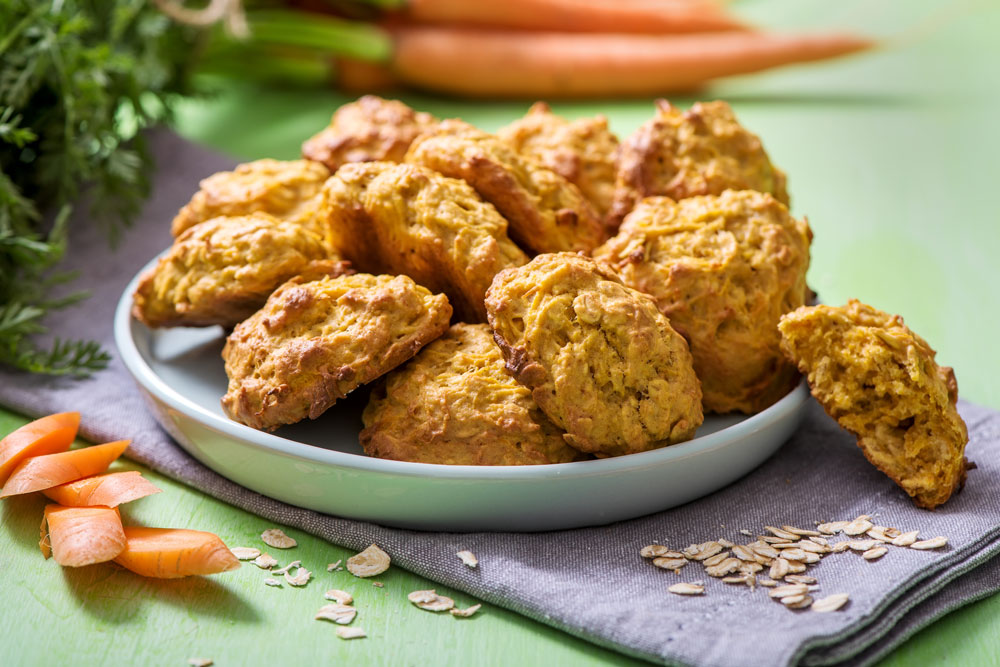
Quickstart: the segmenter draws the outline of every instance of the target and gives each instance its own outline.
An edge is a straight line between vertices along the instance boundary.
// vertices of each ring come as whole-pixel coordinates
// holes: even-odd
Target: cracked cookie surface
[[[948,500],[965,482],[967,465],[963,452],[968,439],[967,427],[955,408],[959,391],[952,368],[936,365],[934,351],[922,338],[906,327],[901,317],[883,312],[853,299],[843,308],[824,305],[800,308],[781,318],[781,348],[807,376],[812,393],[830,416],[858,438],[858,444],[868,460],[904,490],[920,508],[932,509]]]

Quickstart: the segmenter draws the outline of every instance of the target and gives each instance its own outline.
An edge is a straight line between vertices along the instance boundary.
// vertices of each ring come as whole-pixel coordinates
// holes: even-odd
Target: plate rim
[[[155,396],[157,400],[200,424],[256,449],[321,465],[352,469],[359,472],[412,477],[430,477],[472,481],[528,481],[553,477],[585,477],[620,473],[699,455],[721,447],[736,445],[743,438],[733,433],[733,429],[753,433],[771,422],[791,418],[803,407],[810,394],[805,379],[774,404],[734,425],[685,442],[635,454],[576,462],[528,465],[475,466],[423,463],[382,459],[328,449],[257,430],[216,414],[179,393],[155,373],[140,353],[133,333],[134,327],[144,326],[132,316],[132,297],[141,276],[158,262],[162,252],[142,267],[130,281],[118,301],[113,324],[115,344],[123,364],[141,388]]]

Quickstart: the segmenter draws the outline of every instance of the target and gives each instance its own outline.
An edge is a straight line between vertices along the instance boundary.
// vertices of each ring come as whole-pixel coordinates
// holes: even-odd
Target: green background
[[[794,214],[808,216],[815,234],[809,280],[825,302],[837,304],[853,296],[900,315],[939,351],[939,362],[954,366],[963,398],[1000,409],[996,337],[1000,324],[1000,206],[996,205],[1000,157],[1000,7],[997,3],[758,1],[736,2],[735,10],[758,23],[779,28],[848,28],[883,38],[883,48],[865,55],[835,62],[793,68],[722,83],[702,96],[730,100],[745,125],[761,135],[775,163],[787,170]],[[0,584],[7,638],[0,646],[0,665],[51,663],[181,665],[190,657],[210,657],[220,666],[346,661],[350,664],[598,664],[630,660],[491,605],[467,621],[421,611],[406,602],[406,592],[436,585],[394,567],[379,579],[384,589],[342,572],[327,573],[324,564],[351,556],[349,552],[289,528],[300,545],[290,552],[269,551],[283,562],[300,558],[316,575],[305,589],[264,587],[265,573],[250,565],[222,576],[173,581],[144,580],[109,564],[70,571],[40,558],[36,544],[43,499],[31,497],[3,501],[0,556],[5,572]],[[251,85],[214,82],[215,95],[182,104],[176,126],[186,136],[240,158],[295,157],[302,140],[326,124],[333,109],[347,99],[330,91],[260,90]],[[951,614],[915,636],[886,659],[883,665],[1000,664],[1000,595]],[[269,523],[145,470],[164,492],[124,507],[125,521],[216,531],[230,546],[260,546],[257,536]],[[460,116],[490,131],[522,114],[528,102],[476,103],[405,94],[412,106],[443,116]],[[365,628],[370,638],[348,642],[336,639],[333,625],[312,620],[328,587],[352,591],[360,614],[353,624]],[[626,135],[652,114],[651,100],[554,104],[555,111],[573,116],[605,112],[618,135]],[[28,420],[0,409],[0,433],[7,433]],[[475,602],[467,595],[445,590],[462,606]],[[115,469],[143,469],[121,461]]]

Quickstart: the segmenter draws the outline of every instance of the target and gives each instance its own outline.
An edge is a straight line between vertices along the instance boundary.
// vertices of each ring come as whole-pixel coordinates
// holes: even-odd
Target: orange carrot
[[[627,95],[653,95],[694,89],[714,78],[758,71],[768,68],[835,57],[871,47],[871,41],[843,34],[815,35],[787,35],[741,32],[659,36],[600,34],[533,33],[422,27],[404,27],[395,29],[394,71],[404,83],[438,91],[474,97],[573,97]]]
[[[219,573],[239,568],[241,564],[219,537],[211,533],[196,530],[137,527],[125,527],[127,546],[114,561],[141,576],[160,578],[177,578],[193,575],[203,575]]]
[[[65,507],[55,504],[48,504],[45,509],[41,526],[41,539],[39,546],[46,559],[51,555],[61,566],[76,567],[111,561],[124,551],[126,544],[126,538],[118,511],[107,507]]]
[[[77,507],[90,506],[101,506],[116,507],[121,504],[162,491],[143,478],[139,471],[126,471],[88,477],[43,490],[44,495],[61,505]]]
[[[0,485],[4,484],[14,468],[25,459],[29,457],[66,451],[75,439],[81,415],[77,412],[66,412],[47,416],[25,425],[0,440]]]
[[[512,0],[477,2],[466,0],[408,0],[406,16],[411,20],[426,23],[440,23],[568,32],[641,33],[654,34],[746,30],[746,26],[726,14],[717,3],[708,1],[647,0]]]
[[[4,485],[0,498],[42,490],[103,472],[116,459],[125,451],[131,441],[123,440],[69,451],[33,457],[23,461],[12,472]]]

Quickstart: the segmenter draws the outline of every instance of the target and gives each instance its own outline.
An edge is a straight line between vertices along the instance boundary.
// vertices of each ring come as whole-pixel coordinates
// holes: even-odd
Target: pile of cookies
[[[772,165],[759,139],[740,125],[724,102],[697,103],[686,112],[660,100],[654,117],[620,143],[601,116],[568,122],[539,102],[525,116],[492,135],[457,119],[441,121],[398,102],[366,96],[337,110],[329,126],[304,143],[302,161],[258,160],[209,177],[173,221],[174,245],[141,280],[134,296],[134,316],[151,327],[220,325],[231,331],[222,354],[230,384],[221,404],[231,418],[263,431],[319,416],[351,391],[373,382],[360,439],[369,456],[439,464],[506,465],[558,463],[646,451],[691,439],[707,412],[759,412],[789,392],[804,372],[825,409],[855,434],[866,455],[923,506],[934,507],[964,482],[966,429],[954,407],[958,393],[950,370],[936,366],[932,349],[895,318],[853,301],[845,307],[807,306],[810,228],[789,214],[785,174]]]

